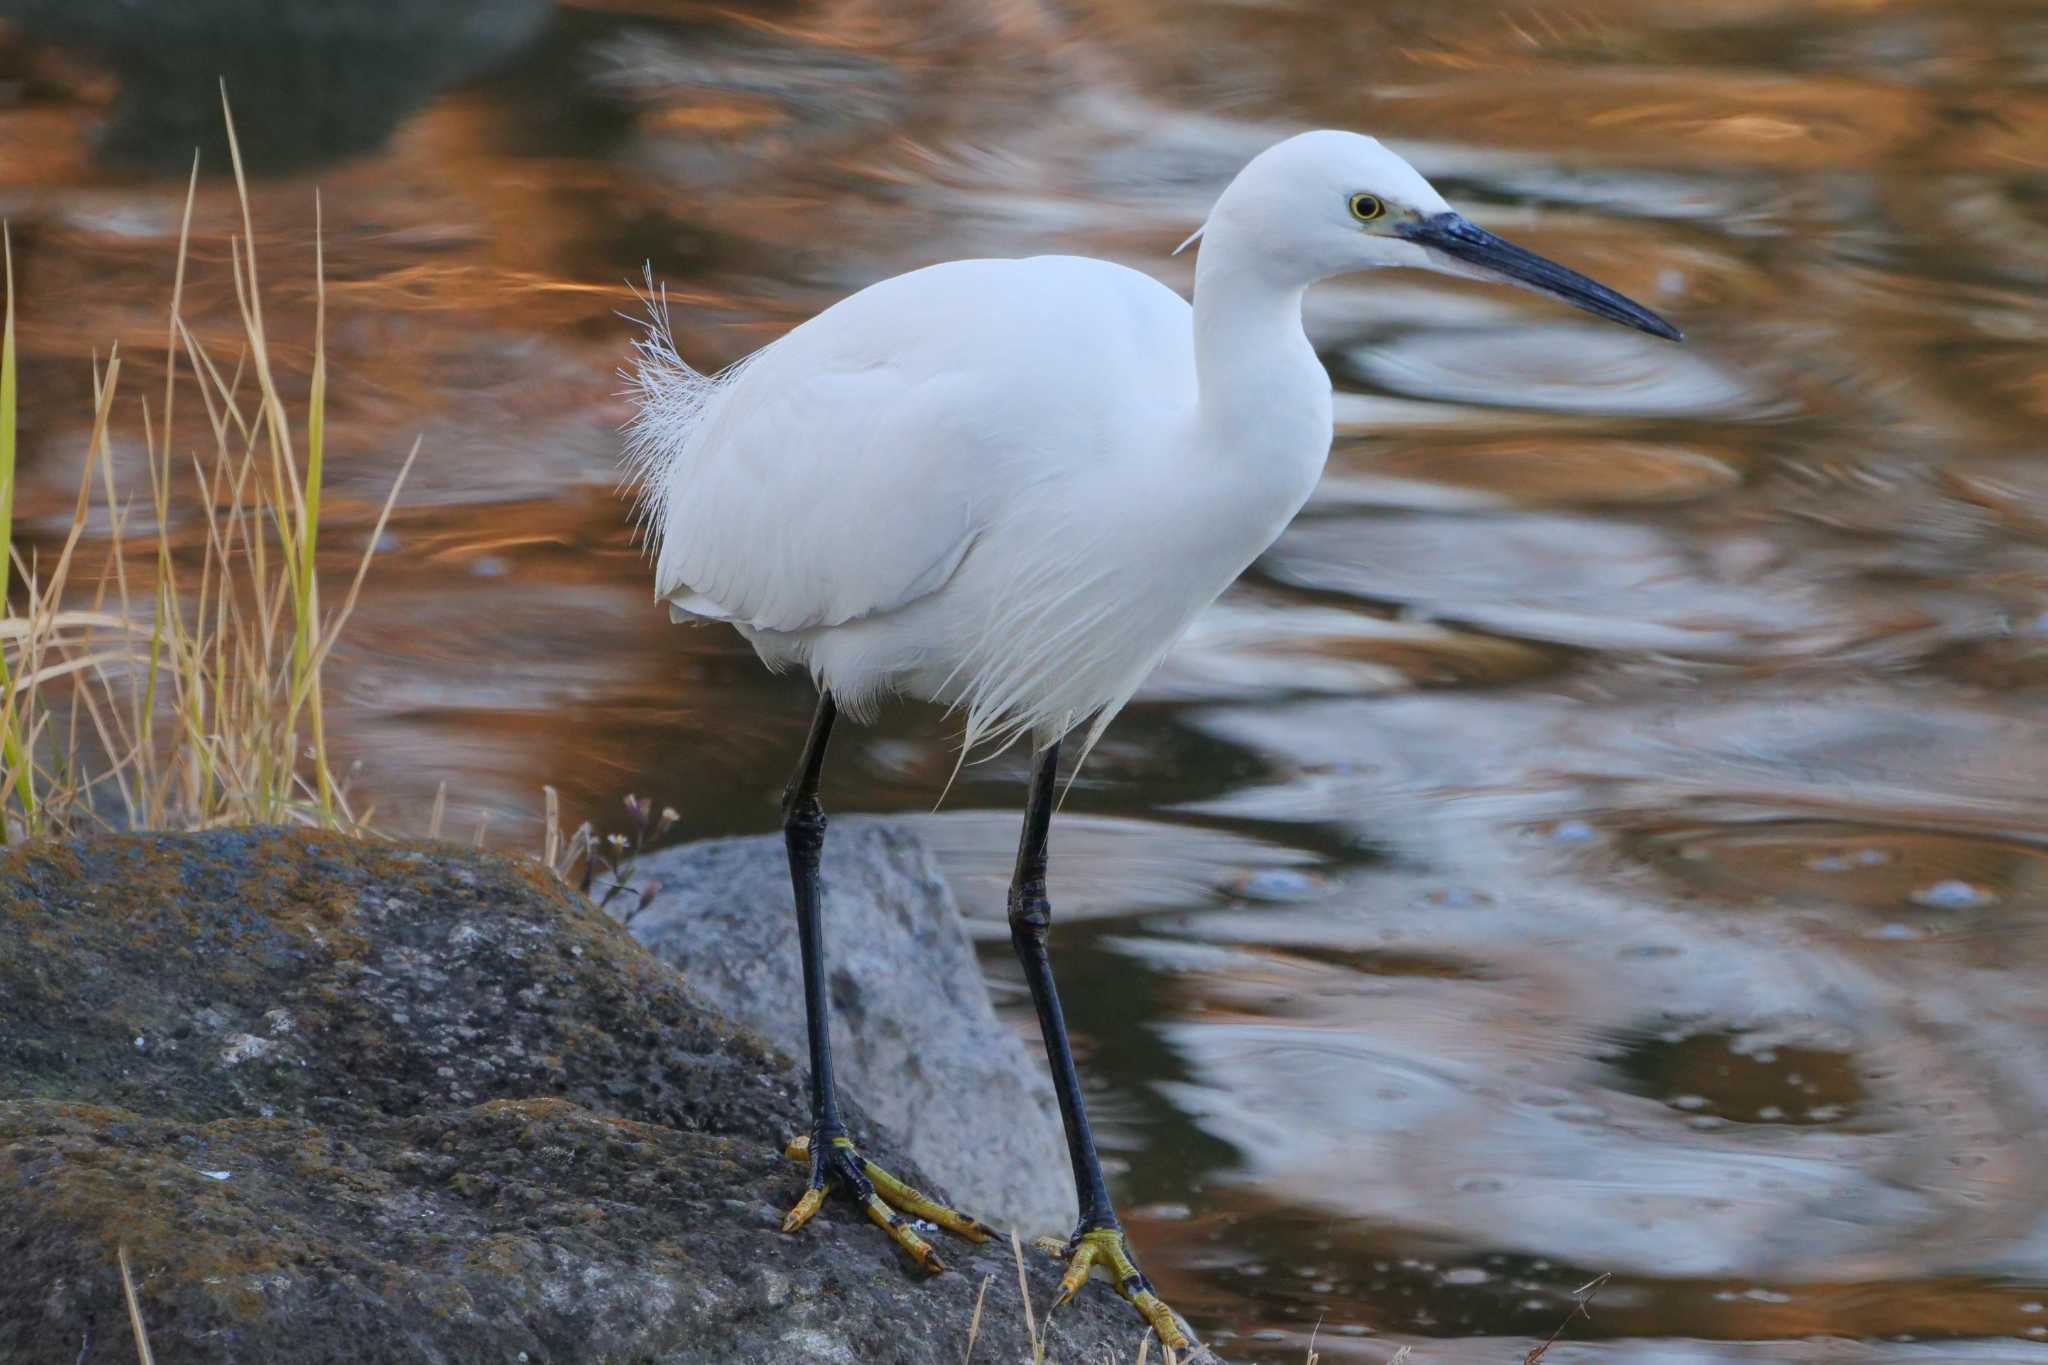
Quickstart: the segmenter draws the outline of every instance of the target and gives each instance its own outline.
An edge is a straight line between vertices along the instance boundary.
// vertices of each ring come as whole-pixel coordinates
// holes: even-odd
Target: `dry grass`
[[[132,1275],[126,1244],[117,1247],[117,1260],[132,1334],[140,1365],[154,1365],[154,1357],[144,1322],[139,1298]]]
[[[0,332],[0,841],[110,827],[194,829],[230,824],[291,822],[351,830],[364,825],[329,763],[322,704],[321,671],[355,603],[373,549],[418,449],[416,443],[386,501],[338,609],[324,610],[316,568],[325,457],[324,279],[319,280],[311,390],[295,427],[270,364],[247,190],[230,116],[228,125],[242,220],[230,252],[244,335],[237,355],[214,355],[187,330],[181,311],[198,167],[188,188],[167,319],[165,384],[159,405],[139,404],[154,545],[130,537],[136,498],[115,486],[108,437],[122,370],[118,347],[94,370],[94,415],[70,531],[51,562],[15,543],[12,523],[17,449],[13,279],[8,257],[5,326]],[[184,482],[204,518],[197,555],[175,552],[171,523],[173,490]],[[79,552],[97,488],[106,508],[107,532],[96,573],[81,571]],[[196,388],[204,420],[197,448],[180,452],[176,412],[180,394]],[[325,265],[316,239],[316,280]]]

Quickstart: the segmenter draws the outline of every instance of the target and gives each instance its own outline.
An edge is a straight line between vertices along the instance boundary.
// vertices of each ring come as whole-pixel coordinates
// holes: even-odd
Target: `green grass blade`
[[[307,464],[303,490],[302,522],[299,543],[301,583],[298,598],[300,613],[295,632],[296,689],[312,665],[313,640],[318,628],[318,602],[315,562],[320,517],[324,463],[324,411],[326,398],[324,252],[322,208],[316,191],[316,314],[315,341],[307,422]],[[310,697],[316,786],[324,823],[333,823],[332,781],[327,761],[322,700],[315,676]]]
[[[17,446],[14,298],[10,233],[0,224],[0,258],[4,258],[5,296],[4,324],[0,324],[0,615],[5,615],[13,549],[11,541]],[[17,777],[16,794],[31,830],[36,818],[34,775],[23,740],[27,710],[26,699],[17,699],[4,653],[0,653],[0,758]],[[0,817],[0,842],[6,841],[5,819]]]

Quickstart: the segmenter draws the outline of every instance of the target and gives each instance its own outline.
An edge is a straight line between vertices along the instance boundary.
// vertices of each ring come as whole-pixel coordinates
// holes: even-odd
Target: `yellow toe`
[[[817,1187],[807,1189],[785,1218],[782,1227],[783,1233],[794,1233],[808,1223],[822,1205],[827,1190]]]

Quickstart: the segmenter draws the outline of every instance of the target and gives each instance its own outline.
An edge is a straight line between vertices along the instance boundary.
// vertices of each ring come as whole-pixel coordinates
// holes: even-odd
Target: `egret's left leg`
[[[1182,1349],[1189,1343],[1174,1315],[1136,1265],[1111,1202],[1084,1103],[1047,951],[1051,914],[1046,889],[1047,848],[1051,815],[1055,800],[1059,745],[1056,741],[1039,753],[1035,762],[1008,909],[1011,938],[1032,995],[1067,1136],[1081,1216],[1075,1232],[1060,1252],[1068,1265],[1054,1306],[1073,1298],[1097,1265],[1110,1275],[1118,1291],[1144,1316],[1164,1345]]]
[[[987,1239],[990,1230],[973,1218],[941,1204],[866,1160],[855,1146],[840,1115],[832,1061],[821,916],[822,896],[820,869],[827,819],[818,792],[825,752],[838,711],[831,693],[822,692],[804,751],[783,797],[785,835],[798,927],[811,1071],[812,1131],[789,1142],[786,1153],[808,1169],[806,1190],[784,1220],[783,1231],[797,1232],[816,1214],[827,1194],[835,1191],[852,1200],[921,1266],[934,1273],[943,1269],[941,1260],[912,1223],[921,1219],[977,1242]]]

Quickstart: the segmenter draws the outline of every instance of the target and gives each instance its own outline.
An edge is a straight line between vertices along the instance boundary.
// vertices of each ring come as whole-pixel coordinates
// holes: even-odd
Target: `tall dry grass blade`
[[[181,221],[166,334],[165,379],[160,446],[151,432],[146,447],[157,538],[157,577],[151,639],[143,692],[139,705],[140,753],[149,787],[160,796],[162,787],[155,780],[155,712],[167,632],[180,635],[183,620],[176,615],[179,599],[170,535],[170,492],[178,344],[181,324],[182,295],[189,256],[190,232],[200,160],[195,149]],[[145,813],[146,822],[157,825],[164,817],[160,806]]]
[[[125,1244],[117,1246],[117,1259],[123,1286],[126,1305],[140,1365],[154,1365],[154,1358],[146,1330]]]
[[[995,1278],[992,1273],[984,1276],[979,1289],[968,1327],[967,1338],[962,1365],[971,1365],[974,1348],[977,1341],[983,1314],[986,1295]]]
[[[129,770],[140,761],[138,735],[118,706],[100,707],[92,703],[91,689],[74,687],[69,690],[71,724],[63,754],[78,755],[77,724],[81,703],[85,704],[110,766],[105,776],[117,784],[130,828],[139,822]],[[132,596],[125,546],[131,504],[121,498],[115,479],[111,450],[102,450],[99,462],[102,492],[108,512],[106,561],[111,564],[111,575],[103,569],[95,587],[93,605],[96,610],[103,606],[110,587],[118,601],[120,616],[132,620]],[[95,397],[97,401],[101,379],[95,364]],[[110,688],[101,689],[110,702],[118,695]],[[95,678],[105,678],[104,671],[94,664]],[[124,643],[119,658],[124,661],[128,650]],[[93,782],[79,795],[88,796]]]
[[[1017,1233],[1012,1229],[1011,1238],[1024,1316],[1032,1350],[1032,1365],[1043,1365],[1045,1357],[1045,1345],[1040,1335],[1031,1301],[1026,1265],[1021,1241]]]
[[[427,839],[436,840],[442,837],[442,831],[447,805],[447,784],[445,779],[438,783],[435,797],[431,811],[427,833]]]

